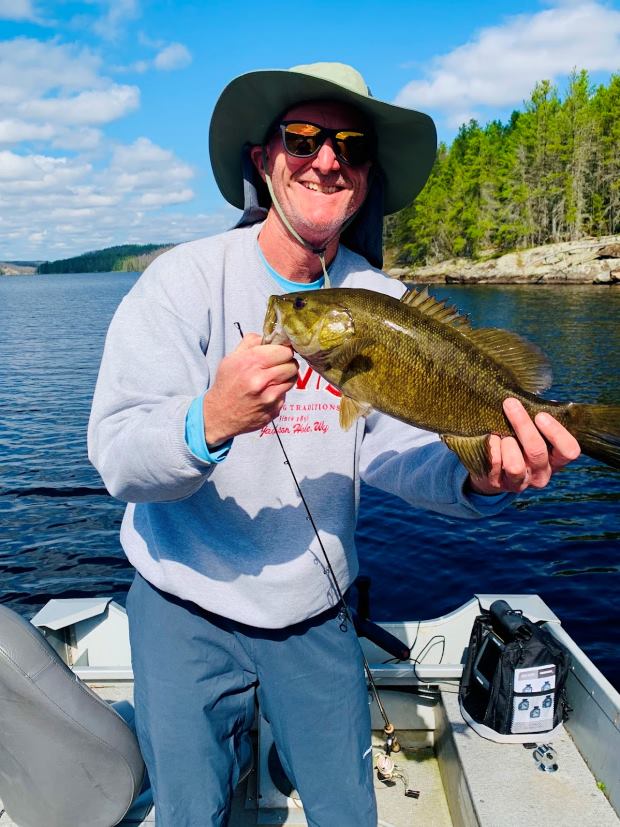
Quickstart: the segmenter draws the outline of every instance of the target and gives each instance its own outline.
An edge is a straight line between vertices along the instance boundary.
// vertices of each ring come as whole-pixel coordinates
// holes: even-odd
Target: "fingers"
[[[504,411],[515,432],[517,440],[509,437],[503,440],[504,471],[511,491],[521,490],[529,485],[540,488],[544,487],[548,483],[552,473],[547,443],[521,403],[515,399],[505,399],[504,404]]]
[[[237,352],[244,351],[262,344],[262,337],[258,334],[254,333],[248,333],[243,336],[241,340],[236,349]]]
[[[501,440],[498,435],[490,434],[488,444],[488,451],[490,463],[490,470],[487,476],[483,478],[475,478],[474,482],[474,489],[486,494],[496,494],[501,492],[502,461],[501,444]]]
[[[286,391],[290,390],[296,382],[298,374],[298,363],[294,360],[290,361],[263,371],[261,383],[266,387],[279,388],[280,386],[286,387]]]
[[[500,479],[502,490],[514,493],[519,493],[529,486],[534,484],[532,474],[528,467],[527,461],[519,444],[513,437],[507,437],[501,440],[502,470]]]
[[[286,345],[261,345],[256,351],[257,364],[260,369],[261,381],[265,387],[272,386],[286,385],[286,391],[290,390],[297,378],[299,365],[290,346]]]
[[[496,494],[502,492],[519,493],[529,487],[542,488],[547,485],[553,473],[580,456],[580,447],[577,441],[559,421],[546,412],[537,414],[533,421],[521,403],[517,399],[507,398],[503,405],[505,414],[517,437],[508,436],[503,438],[490,434],[488,446],[490,469],[485,477],[470,477],[470,484],[473,490],[485,494]]]
[[[579,457],[581,450],[578,441],[555,419],[547,413],[536,414],[535,421],[536,425],[551,446],[549,457],[551,468],[555,471]]]
[[[490,469],[487,475],[483,477],[470,477],[470,484],[473,490],[479,493],[490,495],[495,495],[504,492],[519,493],[529,485],[529,479],[528,470],[521,450],[516,440],[511,437],[501,438],[497,435],[493,434],[489,436],[488,449],[490,464]]]
[[[255,355],[259,366],[267,368],[272,366],[294,361],[293,356],[294,351],[290,345],[274,344],[263,344],[261,335],[250,333],[245,335],[237,347],[235,352],[237,353],[250,350],[256,348]]]
[[[296,363],[294,357],[294,352],[289,345],[273,345],[261,345],[257,352],[257,357],[263,367],[268,368],[272,366],[290,363]]]

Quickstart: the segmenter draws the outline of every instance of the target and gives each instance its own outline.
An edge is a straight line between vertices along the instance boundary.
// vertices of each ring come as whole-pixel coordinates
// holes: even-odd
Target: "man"
[[[272,728],[283,767],[301,794],[309,824],[315,827],[369,827],[376,824],[366,686],[355,632],[340,620],[337,592],[270,424],[275,418],[289,459],[316,522],[339,588],[344,592],[357,574],[354,536],[360,477],[418,506],[472,518],[496,513],[527,485],[544,486],[554,471],[579,454],[577,443],[554,419],[540,415],[535,425],[517,403],[505,403],[519,440],[492,438],[493,467],[487,478],[471,479],[454,454],[432,435],[375,412],[347,433],[338,427],[338,393],[282,345],[262,345],[260,333],[269,294],[323,286],[366,287],[399,296],[404,288],[368,262],[380,263],[382,213],[400,209],[420,191],[431,169],[435,150],[435,130],[429,117],[372,99],[359,72],[340,64],[315,64],[286,71],[252,72],[233,81],[219,99],[212,118],[210,144],[213,171],[224,197],[245,211],[239,227],[228,233],[178,247],[155,260],[120,305],[108,334],[89,427],[90,455],[112,494],[128,502],[121,533],[123,547],[138,573],[128,596],[138,733],[153,785],[159,827],[194,827],[226,824],[233,790],[243,768],[256,695]]]

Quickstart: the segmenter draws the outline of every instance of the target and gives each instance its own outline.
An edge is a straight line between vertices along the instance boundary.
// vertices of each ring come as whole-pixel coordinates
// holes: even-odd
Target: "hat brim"
[[[385,214],[396,212],[409,204],[423,188],[430,174],[436,155],[437,141],[434,123],[428,115],[365,96],[322,78],[287,70],[263,70],[247,73],[236,78],[225,88],[216,104],[211,121],[209,135],[209,151],[215,179],[224,198],[234,206],[243,209],[244,199],[242,168],[242,151],[246,143],[260,145],[274,119],[296,104],[314,100],[335,100],[354,106],[373,124],[377,140],[377,159],[385,178]]]

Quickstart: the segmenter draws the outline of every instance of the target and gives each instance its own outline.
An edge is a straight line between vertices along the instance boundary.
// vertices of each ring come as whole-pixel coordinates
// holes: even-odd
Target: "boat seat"
[[[0,800],[9,817],[20,827],[70,827],[87,824],[91,827],[112,827],[124,821],[139,803],[143,811],[149,807],[148,792],[144,792],[145,768],[135,735],[121,713],[131,717],[131,707],[117,711],[88,688],[68,667],[35,627],[15,612],[0,604]]]

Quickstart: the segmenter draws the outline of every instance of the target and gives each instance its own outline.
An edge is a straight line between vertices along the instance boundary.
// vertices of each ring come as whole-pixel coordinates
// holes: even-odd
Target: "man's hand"
[[[555,419],[547,413],[540,413],[532,420],[523,406],[518,400],[510,398],[504,401],[504,411],[518,438],[491,435],[489,447],[492,467],[487,477],[475,477],[471,474],[468,480],[470,489],[477,493],[492,495],[507,492],[519,493],[529,487],[542,488],[547,485],[553,473],[580,456],[580,448],[576,439]]]
[[[280,413],[286,394],[296,382],[298,367],[291,347],[284,345],[263,345],[261,336],[252,332],[244,336],[237,349],[224,358],[219,365],[214,383],[204,396],[203,407],[206,441],[208,446],[214,447],[239,434],[254,431],[266,425]]]

